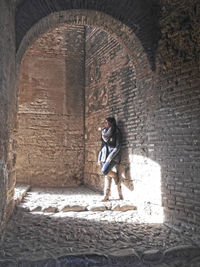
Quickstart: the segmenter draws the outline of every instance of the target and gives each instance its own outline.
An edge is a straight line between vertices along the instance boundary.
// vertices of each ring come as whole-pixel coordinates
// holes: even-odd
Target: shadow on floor
[[[162,224],[156,224],[131,222],[120,220],[124,215],[132,216],[130,211],[125,212],[115,211],[90,211],[78,212],[36,213],[29,212],[24,208],[20,206],[16,206],[15,210],[6,228],[0,248],[0,266],[87,266],[155,266],[159,267],[164,266],[188,266],[195,267],[200,266],[200,249],[190,238],[189,234],[176,231]]]

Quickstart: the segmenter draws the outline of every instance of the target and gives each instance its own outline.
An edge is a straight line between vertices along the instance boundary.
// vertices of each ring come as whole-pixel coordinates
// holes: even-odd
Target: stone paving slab
[[[39,191],[32,189],[24,199],[23,203],[17,206],[11,219],[8,224],[3,236],[0,246],[0,266],[73,266],[120,266],[170,267],[174,266],[189,267],[200,267],[200,251],[199,247],[191,238],[189,234],[177,231],[161,223],[145,223],[143,219],[147,219],[148,211],[143,217],[138,206],[136,210],[122,211],[115,211],[111,210],[99,211],[86,210],[81,212],[70,211],[68,212],[59,212],[59,207],[57,212],[42,212],[44,202],[46,206],[53,206],[58,207],[68,199],[73,204],[72,198],[75,201],[74,206],[81,202],[98,205],[102,195],[82,187],[68,191],[59,189]],[[30,212],[27,206],[32,204],[37,201],[36,206],[40,204],[42,208],[40,212]],[[116,206],[118,200],[112,200],[110,205],[114,202]]]

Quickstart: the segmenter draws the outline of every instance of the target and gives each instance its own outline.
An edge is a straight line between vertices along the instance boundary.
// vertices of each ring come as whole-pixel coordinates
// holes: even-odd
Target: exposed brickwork
[[[107,32],[113,36],[116,40],[126,48],[132,59],[133,57],[136,68],[142,64],[143,70],[145,69],[149,70],[149,63],[147,55],[144,51],[139,40],[135,35],[131,29],[125,25],[120,21],[110,16],[100,12],[96,12],[92,10],[77,10],[75,9],[73,10],[53,13],[48,16],[43,18],[30,29],[24,37],[17,52],[16,59],[17,67],[19,68],[22,58],[24,54],[30,45],[38,38],[38,34],[42,34],[52,29],[53,28],[57,27],[61,24],[78,25],[82,25],[94,27],[99,28]]]
[[[130,116],[135,112],[135,107],[132,106],[133,98],[138,92],[136,85],[136,78],[135,69],[125,49],[122,48],[118,42],[105,32],[98,29],[87,28],[86,35],[86,112],[85,116],[86,120],[86,138],[85,149],[86,153],[85,174],[85,182],[101,190],[103,186],[103,180],[100,176],[100,167],[97,166],[97,155],[101,144],[100,139],[101,135],[99,129],[104,127],[104,121],[106,116],[115,116],[123,133],[124,138],[123,143],[123,151],[122,164],[126,166],[130,162],[127,162],[128,156],[128,152],[126,148],[128,148],[129,144],[134,137],[136,133],[132,133],[134,125],[134,116]],[[129,135],[127,128],[129,126]],[[130,180],[130,177],[125,177],[129,180]]]
[[[156,50],[158,42],[160,36],[159,25],[159,17],[160,9],[158,4],[159,0],[151,0],[147,1],[133,0],[135,1],[129,0],[124,1],[118,0],[106,0],[101,1],[85,0],[81,0],[77,1],[71,0],[66,1],[60,0],[52,0],[48,1],[38,0],[34,0],[34,2],[30,1],[24,1],[19,4],[16,10],[16,44],[18,49],[20,43],[28,30],[43,17],[44,17],[54,12],[59,12],[65,10],[77,9],[84,10],[92,10],[105,13],[112,16],[117,20],[119,20],[132,29],[140,40],[144,49],[148,55],[148,57],[153,68],[155,67],[155,62]]]
[[[41,36],[29,49],[25,55],[21,69],[19,88],[19,110],[18,117],[19,123],[18,135],[17,168],[17,181],[34,185],[47,186],[74,186],[83,182],[83,170],[84,152],[83,133],[84,99],[84,53],[85,31],[83,26],[63,26]]]
[[[162,162],[163,194],[163,200],[166,211],[167,219],[176,219],[183,222],[200,225],[200,205],[199,201],[200,193],[200,112],[200,96],[199,92],[200,84],[200,37],[199,19],[200,11],[200,5],[198,1],[174,1],[172,6],[170,1],[162,1],[163,5],[163,14],[161,22],[162,35],[158,55],[158,68],[160,83],[159,98],[160,96],[159,109],[154,113],[157,120],[159,139],[155,140],[153,134],[150,138],[154,143],[157,156]]]
[[[130,141],[126,140],[129,150],[129,156],[133,155],[130,161],[130,167],[131,175],[135,183],[135,187],[141,186],[137,182],[145,177],[150,178],[149,183],[154,184],[154,177],[153,170],[161,172],[161,181],[163,201],[166,219],[172,221],[176,221],[199,225],[199,155],[199,136],[200,132],[199,125],[199,87],[200,83],[199,78],[199,31],[198,22],[199,6],[196,1],[191,2],[185,11],[186,2],[175,2],[173,6],[175,10],[171,15],[171,5],[165,5],[161,22],[162,36],[157,58],[157,70],[154,74],[150,72],[141,65],[137,65],[136,72],[136,82],[138,91],[133,98],[131,109],[126,105],[122,106],[127,110],[127,119],[122,118],[122,122],[126,121],[125,129],[127,129],[127,135]],[[117,94],[112,96],[111,106],[115,106]],[[136,171],[137,166],[144,170],[144,173]],[[103,115],[108,111],[104,108]],[[96,74],[98,74],[98,68],[96,68]],[[97,117],[102,116],[99,112]],[[89,169],[92,168],[91,162]],[[116,79],[120,76],[116,75]],[[148,168],[150,171],[146,172]],[[94,179],[95,175],[91,178]]]

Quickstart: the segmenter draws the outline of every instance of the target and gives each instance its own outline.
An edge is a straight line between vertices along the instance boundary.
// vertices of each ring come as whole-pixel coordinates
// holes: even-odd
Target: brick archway
[[[126,51],[126,53],[134,65],[135,73],[138,78],[137,85],[139,91],[141,82],[141,89],[145,82],[144,76],[148,77],[147,80],[151,79],[153,73],[147,56],[140,41],[129,27],[125,25],[119,21],[106,14],[101,12],[82,10],[72,10],[68,11],[57,12],[50,15],[42,19],[30,29],[24,37],[17,52],[16,62],[17,64],[17,73],[19,74],[21,62],[23,56],[28,49],[28,47],[42,35],[52,29],[61,25],[74,25],[72,26],[80,25],[94,27],[106,32],[116,40]]]
[[[153,79],[153,77],[157,73],[152,72],[151,65],[149,61],[148,57],[140,41],[130,27],[127,26],[121,22],[108,15],[104,13],[90,10],[68,10],[66,11],[56,12],[49,15],[43,18],[30,29],[26,34],[21,42],[19,47],[17,51],[16,59],[17,71],[18,77],[19,75],[20,67],[23,56],[28,49],[28,47],[42,35],[50,30],[55,28],[61,25],[66,25],[75,26],[79,25],[94,27],[99,29],[105,32],[114,38],[124,49],[130,60],[134,66],[135,74],[137,78],[137,90],[142,92],[144,87],[148,89],[149,83],[148,81]],[[123,114],[128,113],[129,108],[123,109]],[[127,115],[122,115],[125,116],[123,121],[127,120]],[[146,80],[148,85],[145,86]],[[133,124],[133,121],[129,122]],[[143,110],[142,113],[146,111]],[[145,123],[145,121],[141,123]]]
[[[152,69],[155,69],[155,64],[158,45],[161,35],[159,19],[161,11],[159,0],[142,1],[138,0],[130,1],[113,0],[109,1],[78,0],[69,0],[65,1],[61,0],[51,0],[47,1],[39,0],[32,1],[28,0],[19,0],[15,2],[16,6],[15,26],[16,40],[16,49],[18,49],[22,40],[29,30],[41,20],[41,19],[57,12],[63,12],[67,11],[70,12],[70,20],[74,20],[74,12],[78,12],[85,21],[85,14],[93,12],[93,26],[99,19],[99,14],[105,14],[119,21],[124,25],[131,29],[135,34],[139,40],[149,60]]]
[[[106,32],[115,38],[120,44],[126,48],[129,55],[134,61],[134,64],[136,68],[136,72],[142,65],[142,69],[146,69],[150,70],[151,68],[148,58],[140,41],[134,33],[131,28],[130,28],[121,22],[108,15],[104,13],[90,10],[68,10],[65,11],[53,13],[43,18],[32,27],[26,34],[22,40],[16,54],[16,62],[19,70],[20,63],[25,52],[29,45],[33,43],[40,35],[46,32],[50,29],[55,27],[61,24],[76,25],[82,25],[95,27],[100,29]]]

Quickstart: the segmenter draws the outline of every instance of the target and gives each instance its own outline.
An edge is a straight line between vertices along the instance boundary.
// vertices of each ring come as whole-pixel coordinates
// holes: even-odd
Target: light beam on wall
[[[152,216],[149,216],[149,222],[155,223],[156,222],[163,222],[163,212],[161,194],[161,168],[159,164],[152,160],[146,157],[139,155],[133,154],[129,156],[130,164],[130,174],[134,184],[134,190],[135,191],[131,192],[133,202],[135,203],[139,210],[150,209],[146,212]]]

